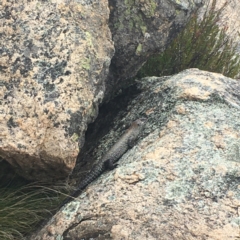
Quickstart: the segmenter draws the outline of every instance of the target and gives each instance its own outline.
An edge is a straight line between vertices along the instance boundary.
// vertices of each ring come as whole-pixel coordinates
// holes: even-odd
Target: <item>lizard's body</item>
[[[120,157],[130,148],[133,146],[134,142],[137,138],[142,129],[144,124],[146,120],[145,118],[140,118],[133,122],[131,126],[129,128],[121,137],[112,147],[103,157],[92,169],[89,174],[81,183],[74,192],[70,195],[71,197],[67,198],[63,203],[61,206],[68,202],[72,199],[72,197],[77,197],[84,188],[93,181],[99,176],[106,170],[108,169],[112,169],[118,165],[116,163]]]

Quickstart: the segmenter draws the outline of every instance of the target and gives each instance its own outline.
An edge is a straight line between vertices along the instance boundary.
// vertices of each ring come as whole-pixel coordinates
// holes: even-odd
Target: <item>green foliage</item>
[[[154,75],[157,76],[171,75],[188,68],[197,68],[208,71],[221,73],[229,77],[234,78],[240,71],[240,56],[236,54],[236,49],[237,45],[233,44],[233,42],[226,34],[226,28],[220,29],[217,24],[220,15],[223,9],[227,6],[226,2],[221,9],[216,10],[216,0],[212,2],[212,3],[209,9],[204,14],[202,20],[198,21],[198,14],[194,14],[184,29],[162,54],[160,54],[150,57],[143,67],[139,70],[137,77],[142,77]]]
[[[65,196],[62,192],[66,192],[66,186],[57,185],[59,186],[47,186],[46,183],[34,183],[26,184],[24,181],[20,184],[14,179],[6,184],[6,180],[4,183],[4,175],[0,179],[1,186],[0,187],[0,239],[3,240],[24,239],[24,236],[30,233],[36,229],[43,220],[45,220],[51,216],[53,212],[61,202]]]

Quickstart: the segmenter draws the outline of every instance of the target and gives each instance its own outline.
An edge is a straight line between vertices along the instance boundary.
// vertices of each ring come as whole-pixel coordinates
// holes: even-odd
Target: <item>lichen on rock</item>
[[[113,52],[113,45],[110,32],[106,24],[108,20],[109,10],[106,1],[99,1],[97,6],[85,1],[30,1],[25,0],[20,2],[4,1],[0,3],[3,24],[0,25],[1,41],[6,43],[1,46],[0,68],[1,72],[1,88],[0,93],[1,99],[0,116],[1,120],[0,127],[1,136],[0,147],[0,155],[14,166],[20,174],[29,179],[54,179],[66,176],[71,172],[75,165],[77,155],[83,141],[87,125],[96,118],[98,111],[98,104],[103,100],[104,82]]]
[[[239,217],[238,213],[239,199],[239,181],[240,173],[239,168],[240,160],[239,156],[240,140],[239,114],[240,100],[240,82],[223,76],[224,75],[193,69],[189,69],[173,76],[165,77],[152,77],[141,79],[137,84],[142,91],[128,104],[126,116],[123,120],[121,114],[115,117],[116,121],[128,121],[139,113],[149,117],[141,136],[140,141],[119,160],[119,166],[114,170],[104,174],[87,188],[79,197],[62,208],[32,239],[54,239],[58,235],[65,239],[86,238],[109,239],[204,239],[225,240],[236,239],[239,235]],[[104,137],[103,142],[111,141],[113,132],[112,130],[108,135]],[[54,233],[48,231],[54,228]]]

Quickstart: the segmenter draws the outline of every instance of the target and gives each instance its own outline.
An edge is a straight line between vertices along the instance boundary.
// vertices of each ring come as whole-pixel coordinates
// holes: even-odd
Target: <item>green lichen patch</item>
[[[140,55],[142,51],[142,44],[138,44],[136,51],[136,55]]]

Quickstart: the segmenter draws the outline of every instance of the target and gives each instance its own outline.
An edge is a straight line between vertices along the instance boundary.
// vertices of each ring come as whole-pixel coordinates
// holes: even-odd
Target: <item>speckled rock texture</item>
[[[75,166],[76,156],[84,141],[84,136],[88,123],[93,121],[97,116],[99,103],[103,99],[105,88],[104,81],[107,75],[111,59],[114,53],[112,38],[108,25],[109,15],[108,1],[102,0],[70,1],[60,0],[44,1],[36,0],[30,1],[24,0],[20,1],[4,0],[0,2],[0,87],[0,156],[16,167],[19,173],[29,179],[44,179],[66,177]]]
[[[128,1],[84,0],[61,0],[43,1],[39,0],[27,1],[2,0],[0,4],[0,39],[1,43],[0,50],[0,156],[5,159],[17,169],[18,173],[26,178],[35,180],[65,178],[74,168],[79,148],[81,152],[84,141],[84,135],[89,123],[94,121],[98,113],[98,107],[105,96],[110,96],[119,89],[119,81],[124,86],[128,79],[135,74],[148,55],[157,52],[161,52],[183,26],[192,12],[201,5],[204,0],[177,0],[137,1],[133,2]],[[111,73],[108,78],[110,62],[111,64]],[[115,57],[112,59],[116,47]]]
[[[115,53],[110,66],[110,72],[107,83],[107,93],[112,91],[112,85],[124,85],[126,80],[134,76],[150,55],[163,52],[168,44],[169,44],[186,23],[193,12],[195,10],[204,4],[205,0],[139,0],[133,1],[129,0],[121,1],[109,0],[110,12],[111,10],[109,26],[111,30],[115,47]]]
[[[36,235],[32,236],[31,240],[78,239],[127,239],[131,240],[140,239],[183,240],[187,239],[226,240],[238,239],[240,219],[239,213],[240,199],[240,119],[240,82],[226,77],[220,74],[207,72],[196,69],[190,69],[173,76],[159,78],[155,77],[140,79],[137,85],[142,92],[129,103],[124,119],[118,115],[119,122],[127,122],[140,116],[148,116],[148,121],[138,143],[121,158],[117,168],[104,174],[94,182],[75,200],[64,206]],[[114,130],[102,139],[110,141],[114,135]]]

